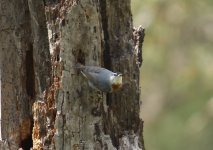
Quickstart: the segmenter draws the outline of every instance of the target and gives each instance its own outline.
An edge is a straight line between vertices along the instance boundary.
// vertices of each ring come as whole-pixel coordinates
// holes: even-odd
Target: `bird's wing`
[[[102,72],[104,68],[96,67],[85,67],[82,71],[83,75],[89,80],[92,81],[98,81],[98,80],[100,77],[101,70]]]
[[[100,90],[106,92],[110,91],[111,89],[110,80],[109,82],[111,74],[112,74],[114,73],[104,68],[96,67],[95,66],[91,67],[92,66],[88,67],[84,66],[86,67],[82,70],[83,75],[87,78],[89,82],[93,84],[94,86],[95,87]]]

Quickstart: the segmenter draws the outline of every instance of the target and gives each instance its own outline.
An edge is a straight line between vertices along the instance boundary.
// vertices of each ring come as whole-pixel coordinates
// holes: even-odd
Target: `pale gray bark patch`
[[[136,26],[133,30],[134,47],[135,51],[134,51],[137,58],[136,59],[137,61],[136,62],[139,66],[140,68],[141,66],[143,61],[142,54],[142,48],[145,35],[145,29],[141,26],[140,25],[137,29]]]
[[[64,70],[62,70],[61,83],[61,89],[58,93],[56,108],[57,106],[56,127],[57,131],[55,137],[56,145],[56,149],[94,149],[94,146],[97,140],[94,136],[95,132],[95,124],[101,124],[101,120],[100,105],[102,97],[102,94],[93,91],[88,87],[87,82],[84,77],[80,74],[78,74],[72,66],[79,62],[84,64],[93,65],[97,65],[100,61],[102,32],[100,28],[99,12],[97,10],[97,3],[93,1],[85,0],[75,4],[69,9],[65,18],[65,25],[61,29],[61,42],[60,59],[64,66]]]

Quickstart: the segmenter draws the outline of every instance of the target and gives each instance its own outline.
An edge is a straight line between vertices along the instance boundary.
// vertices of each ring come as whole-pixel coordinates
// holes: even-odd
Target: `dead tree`
[[[0,5],[0,90],[0,113],[1,120],[0,125],[0,149],[14,149],[22,148],[26,150],[33,146],[33,150],[50,149],[64,150],[93,149],[106,149],[135,150],[144,149],[143,136],[143,120],[139,117],[140,109],[140,105],[139,68],[142,62],[142,45],[144,34],[144,29],[140,27],[133,30],[132,20],[132,16],[130,8],[130,0],[124,2],[120,0],[105,0],[101,1],[95,0],[55,0],[35,1],[31,0],[15,1],[1,0]],[[91,65],[101,66],[113,71],[122,72],[124,83],[122,89],[115,93],[104,93],[91,89],[82,75],[76,71],[74,67],[76,63]]]

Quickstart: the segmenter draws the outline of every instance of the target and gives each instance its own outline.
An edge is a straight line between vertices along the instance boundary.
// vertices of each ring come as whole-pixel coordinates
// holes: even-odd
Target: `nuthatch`
[[[113,72],[104,68],[99,67],[95,66],[85,66],[77,63],[76,68],[80,70],[83,75],[87,78],[89,86],[93,88],[97,89],[104,92],[113,92],[121,88],[122,86],[122,74],[116,73]]]

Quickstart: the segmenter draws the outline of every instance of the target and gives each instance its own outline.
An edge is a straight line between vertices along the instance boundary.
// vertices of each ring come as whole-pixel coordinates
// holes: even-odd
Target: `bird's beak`
[[[120,74],[117,76],[122,76],[122,74]]]

